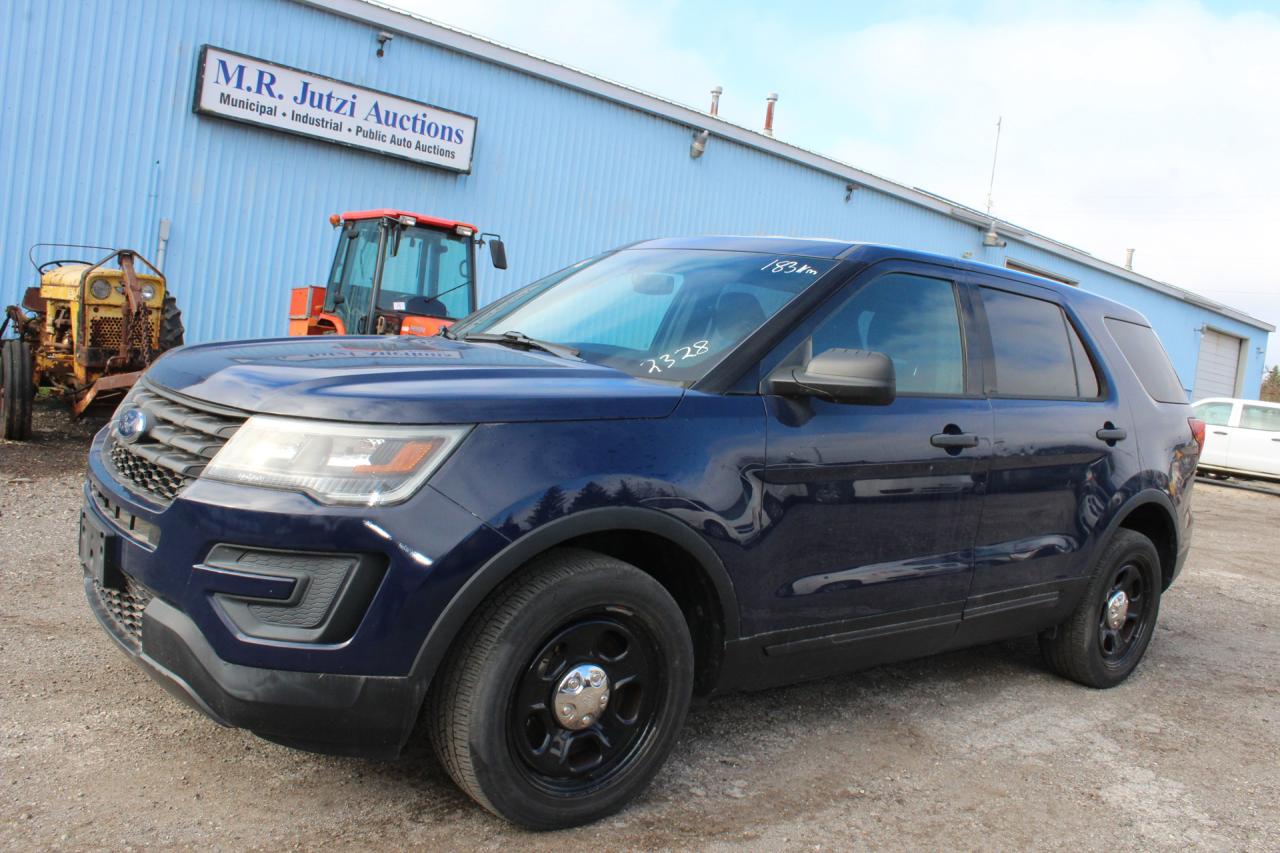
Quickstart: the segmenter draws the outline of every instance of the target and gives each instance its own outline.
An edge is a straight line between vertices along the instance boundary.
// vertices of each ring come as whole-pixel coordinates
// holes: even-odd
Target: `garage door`
[[[1205,328],[1202,334],[1192,397],[1193,401],[1211,397],[1235,397],[1241,344],[1242,339]]]

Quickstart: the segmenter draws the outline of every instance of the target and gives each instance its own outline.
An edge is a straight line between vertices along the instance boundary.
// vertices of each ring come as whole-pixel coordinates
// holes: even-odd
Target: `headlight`
[[[327,504],[383,505],[401,502],[413,494],[467,434],[469,426],[413,427],[333,423],[258,415],[250,418],[218,452],[201,475],[206,478],[303,492]]]
[[[111,286],[109,280],[99,278],[93,280],[90,285],[90,291],[93,297],[100,300],[108,298],[111,293]]]
[[[156,296],[156,290],[154,285],[150,283],[143,283],[140,288],[141,295],[144,301],[150,301]]]

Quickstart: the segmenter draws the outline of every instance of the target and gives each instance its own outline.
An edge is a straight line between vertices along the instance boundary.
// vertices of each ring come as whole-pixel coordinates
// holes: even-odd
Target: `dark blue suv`
[[[775,685],[1019,635],[1038,634],[1051,669],[1093,688],[1117,685],[1136,667],[1153,634],[1161,594],[1176,577],[1189,547],[1191,486],[1203,432],[1155,335],[1139,313],[1094,295],[1007,270],[894,248],[820,240],[730,237],[647,241],[579,263],[497,301],[437,337],[333,337],[208,344],[170,352],[153,365],[91,447],[81,530],[86,596],[115,641],[166,688],[216,720],[288,745],[334,753],[396,755],[421,723],[452,778],[484,807],[528,827],[581,824],[620,808],[654,776],[677,738],[691,695]]]

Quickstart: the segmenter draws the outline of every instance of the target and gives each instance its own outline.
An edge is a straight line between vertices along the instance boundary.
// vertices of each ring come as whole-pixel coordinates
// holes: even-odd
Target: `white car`
[[[1198,463],[1199,468],[1211,473],[1280,479],[1280,403],[1224,398],[1208,398],[1194,403],[1194,416],[1206,423],[1205,444]]]

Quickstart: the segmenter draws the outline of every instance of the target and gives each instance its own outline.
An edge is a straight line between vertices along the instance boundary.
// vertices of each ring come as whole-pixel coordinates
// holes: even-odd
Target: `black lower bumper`
[[[412,732],[425,690],[411,678],[318,673],[258,668],[228,663],[218,657],[197,627],[185,614],[158,598],[152,598],[143,612],[140,645],[122,633],[120,626],[108,614],[90,578],[85,578],[86,594],[94,614],[120,648],[172,694],[222,725],[248,729],[260,737],[293,747],[331,754],[388,757],[398,754]]]

